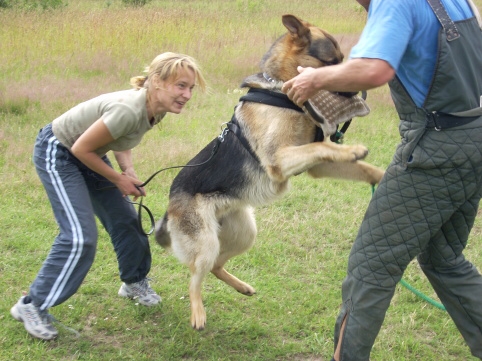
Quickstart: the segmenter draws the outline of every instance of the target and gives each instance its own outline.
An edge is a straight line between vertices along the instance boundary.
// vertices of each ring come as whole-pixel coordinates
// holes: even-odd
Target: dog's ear
[[[310,32],[309,25],[294,15],[287,14],[282,16],[282,24],[286,27],[293,38],[296,38],[305,42],[309,41],[309,36]]]

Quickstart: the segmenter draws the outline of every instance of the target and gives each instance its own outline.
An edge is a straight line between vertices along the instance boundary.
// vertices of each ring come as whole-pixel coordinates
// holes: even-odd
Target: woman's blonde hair
[[[193,71],[195,75],[195,83],[204,91],[206,88],[206,84],[200,68],[195,59],[189,56],[182,54],[170,52],[166,52],[159,55],[151,62],[150,66],[146,68],[144,72],[147,73],[147,76],[138,76],[131,78],[130,83],[135,89],[140,89],[148,86],[149,79],[153,79],[156,74],[158,75],[161,80],[166,81],[170,80],[175,81],[180,76],[182,71],[189,69]]]

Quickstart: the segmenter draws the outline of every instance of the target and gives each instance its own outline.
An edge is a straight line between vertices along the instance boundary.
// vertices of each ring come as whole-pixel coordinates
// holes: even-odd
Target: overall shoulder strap
[[[455,24],[449,16],[445,8],[440,0],[427,0],[432,9],[444,30],[448,41],[456,40],[460,35]]]

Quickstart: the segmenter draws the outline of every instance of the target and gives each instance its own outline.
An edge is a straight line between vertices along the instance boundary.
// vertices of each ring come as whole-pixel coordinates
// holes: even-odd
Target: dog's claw
[[[252,296],[257,293],[253,289],[252,293],[251,291],[241,292],[243,291],[237,291],[240,293],[246,296]]]
[[[199,320],[191,320],[191,324],[192,328],[198,331],[203,331],[205,327],[205,325],[206,323],[204,319],[204,322]]]
[[[253,287],[246,283],[242,282],[243,287],[235,287],[238,292],[242,294],[247,296],[251,296],[255,294],[256,292],[256,291]]]
[[[205,327],[204,326],[196,327],[196,325],[192,325],[192,328],[196,330],[197,331],[203,331]]]

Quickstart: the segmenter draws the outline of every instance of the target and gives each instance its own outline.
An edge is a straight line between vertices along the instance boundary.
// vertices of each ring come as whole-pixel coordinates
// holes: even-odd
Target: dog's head
[[[289,32],[276,40],[269,50],[264,56],[260,64],[261,70],[272,78],[279,81],[286,81],[298,75],[297,66],[318,68],[324,66],[337,64],[343,61],[343,54],[337,41],[327,32],[304,21],[293,15],[282,15],[282,22]]]

